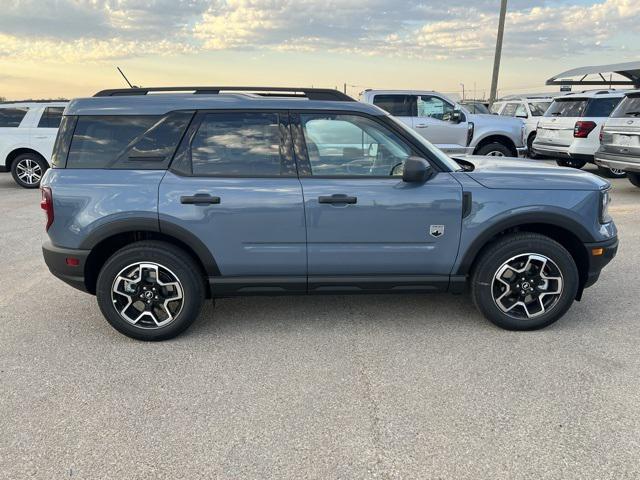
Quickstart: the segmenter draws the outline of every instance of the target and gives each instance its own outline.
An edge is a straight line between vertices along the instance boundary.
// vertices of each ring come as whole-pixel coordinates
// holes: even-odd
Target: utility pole
[[[495,53],[493,70],[491,88],[489,101],[491,105],[496,99],[498,81],[501,57],[503,39],[507,5],[507,0],[501,0],[501,6],[498,29]]]

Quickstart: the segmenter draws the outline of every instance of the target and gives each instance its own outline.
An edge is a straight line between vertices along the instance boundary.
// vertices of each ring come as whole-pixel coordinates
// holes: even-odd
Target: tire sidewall
[[[165,340],[176,336],[189,327],[198,316],[204,297],[204,290],[202,279],[196,274],[197,268],[187,256],[178,255],[176,251],[161,249],[157,247],[138,248],[130,247],[117,252],[105,263],[98,276],[96,292],[97,301],[101,311],[109,323],[117,330],[125,335],[139,340],[150,341]],[[111,290],[115,277],[126,267],[134,263],[147,261],[156,263],[165,267],[172,271],[179,280],[183,288],[184,302],[182,309],[173,321],[165,326],[155,329],[146,329],[134,326],[122,318],[113,306],[111,295]]]
[[[532,330],[542,328],[554,322],[563,315],[571,306],[576,296],[579,284],[579,274],[571,254],[558,243],[544,237],[520,239],[505,243],[487,251],[487,255],[482,259],[474,275],[472,288],[476,305],[485,316],[496,325],[509,330]],[[513,318],[502,312],[496,304],[492,292],[493,276],[502,265],[511,258],[525,253],[541,254],[554,261],[562,273],[563,281],[563,291],[557,304],[550,310],[541,316],[526,320]]]
[[[632,172],[627,172],[627,177],[630,182],[631,183],[635,186],[639,188],[640,188],[640,173]]]
[[[41,182],[34,184],[28,184],[24,182],[18,177],[17,172],[17,166],[19,162],[26,159],[30,159],[36,162],[40,166],[42,174],[41,180],[49,166],[45,160],[37,154],[33,153],[26,153],[16,157],[13,161],[11,165],[11,173],[14,180],[20,187],[30,189],[34,189],[39,188]]]
[[[513,155],[509,148],[501,143],[493,142],[483,146],[479,149],[477,155],[487,155],[492,152],[496,151],[500,151],[506,157],[512,157]]]

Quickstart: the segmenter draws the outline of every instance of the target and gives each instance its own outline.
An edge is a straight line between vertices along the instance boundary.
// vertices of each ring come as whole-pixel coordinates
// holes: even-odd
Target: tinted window
[[[514,115],[517,117],[525,118],[528,117],[528,116],[525,105],[523,104],[519,104],[516,109]]]
[[[472,102],[474,103],[463,103],[468,110],[472,113],[477,114],[489,114],[491,113],[487,107],[484,104],[476,102]]]
[[[28,110],[27,108],[0,108],[0,127],[18,127],[26,114]]]
[[[381,108],[394,116],[416,116],[416,113],[414,97],[410,95],[376,95],[373,100],[373,104]]]
[[[189,112],[175,112],[163,117],[157,116],[80,116],[77,121],[67,160],[67,168],[111,168],[134,169],[161,169],[167,166],[193,113]]]
[[[622,98],[597,98],[589,101],[589,102],[584,115],[586,117],[609,117],[610,115],[618,104]]]
[[[422,95],[417,98],[417,116],[422,117],[429,117],[442,120],[444,116],[450,114],[454,109],[453,105],[438,97]]]
[[[355,115],[301,114],[301,119],[312,175],[343,176],[397,176],[402,174],[402,165],[405,159],[411,155],[410,149],[395,133],[371,119]]]
[[[619,118],[624,117],[640,117],[640,96],[629,96],[622,100],[618,107],[614,111],[611,116]]]
[[[38,128],[59,128],[61,121],[64,107],[46,107],[42,115],[38,124]]]
[[[531,112],[532,116],[543,116],[546,111],[549,107],[551,103],[552,102],[537,102],[533,103],[529,103],[529,108]]]
[[[192,170],[194,175],[237,176],[276,176],[292,174],[290,166],[284,164],[286,135],[277,113],[212,113],[205,116],[191,145]]]
[[[587,104],[587,99],[575,99],[567,100],[561,99],[563,100],[555,100],[546,112],[544,116],[567,117],[581,117],[584,110]]]

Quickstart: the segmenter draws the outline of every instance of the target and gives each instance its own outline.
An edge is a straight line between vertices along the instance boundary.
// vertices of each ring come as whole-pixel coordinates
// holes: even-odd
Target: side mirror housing
[[[454,110],[452,111],[444,114],[443,116],[443,120],[451,122],[457,124],[461,123],[464,119],[464,116],[461,110]]]
[[[405,182],[412,183],[425,183],[433,174],[433,170],[431,166],[424,158],[413,156],[406,159],[404,163],[402,180]]]

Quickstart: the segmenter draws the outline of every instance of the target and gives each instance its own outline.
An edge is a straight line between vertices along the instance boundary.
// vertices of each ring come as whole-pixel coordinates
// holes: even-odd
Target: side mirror
[[[413,156],[405,160],[403,168],[403,174],[402,178],[404,182],[417,183],[424,183],[432,176],[433,170],[429,163],[424,158]]]
[[[464,118],[463,114],[461,110],[453,110],[453,111],[445,113],[442,117],[444,121],[448,121],[453,123],[458,124],[462,122]]]

